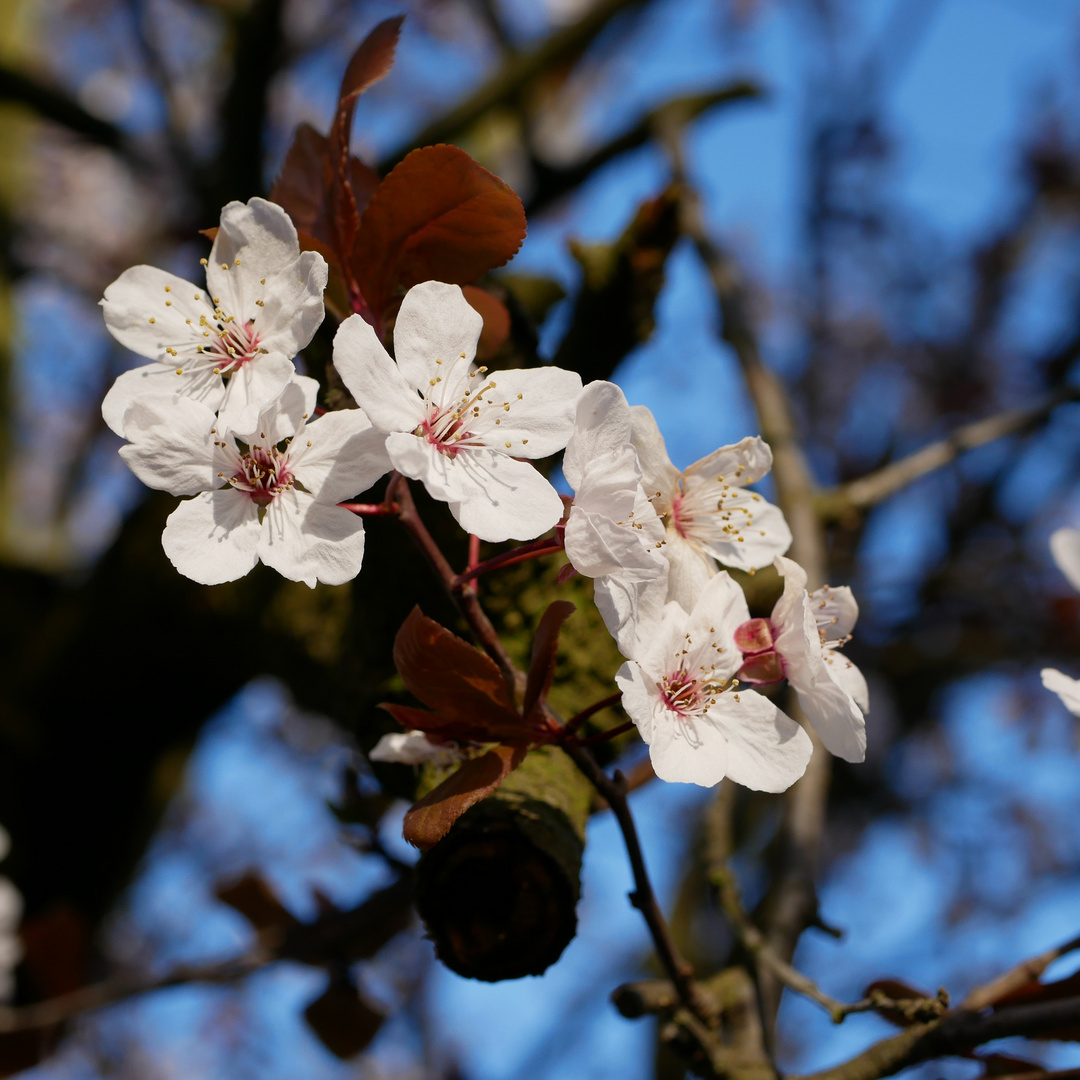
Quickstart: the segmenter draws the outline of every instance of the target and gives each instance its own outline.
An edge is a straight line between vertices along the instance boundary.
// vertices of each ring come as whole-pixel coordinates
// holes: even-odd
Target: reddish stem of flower
[[[481,563],[474,564],[471,559],[469,569],[455,578],[455,586],[459,587],[472,580],[493,570],[544,556],[562,550],[564,546],[555,538],[546,538],[527,543],[493,557]]]
[[[619,691],[589,706],[571,718],[566,722],[564,731],[566,735],[573,735],[586,720],[604,709],[617,704],[621,701],[622,693]]]
[[[469,549],[467,571],[473,571],[480,563],[479,552],[480,554],[480,538],[474,534],[470,534],[469,539]]]
[[[629,720],[612,728],[606,730],[584,739],[572,738],[573,744],[577,746],[585,747],[608,741],[619,736],[634,728],[634,722]]]
[[[481,607],[474,588],[468,585],[456,585],[457,575],[420,518],[406,479],[399,474],[394,474],[387,488],[386,502],[396,499],[399,509],[398,518],[410,533],[442,581],[445,588],[463,616],[468,622],[482,648],[498,665],[512,697],[517,698],[517,670],[505,649],[494,627]]]

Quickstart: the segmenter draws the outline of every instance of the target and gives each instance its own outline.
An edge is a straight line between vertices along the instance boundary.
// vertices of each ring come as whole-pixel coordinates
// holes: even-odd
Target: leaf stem
[[[618,704],[623,696],[621,690],[605,698],[592,704],[568,720],[565,725],[565,734],[570,735],[575,733],[587,719],[606,708]]]
[[[469,569],[456,577],[454,585],[458,587],[484,574],[499,568],[541,557],[562,550],[564,546],[555,538],[545,538],[524,544],[482,562],[474,562],[470,551]]]

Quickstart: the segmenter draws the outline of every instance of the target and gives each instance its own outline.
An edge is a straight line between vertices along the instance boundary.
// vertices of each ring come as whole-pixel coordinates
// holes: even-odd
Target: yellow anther
[[[265,285],[266,284],[266,280],[267,279],[263,278],[259,280],[261,285]]]
[[[215,375],[219,375],[222,373],[221,372],[220,368],[216,367],[212,370]]]
[[[510,443],[509,441],[505,443],[506,448],[511,448],[511,441]]]
[[[314,444],[311,443],[313,442],[309,440],[307,442],[307,446],[310,447]]]
[[[167,285],[165,286],[164,287],[164,291],[168,293],[169,292],[171,292],[171,287]]]
[[[234,264],[238,266],[241,265],[241,260],[238,256],[234,261]]]
[[[157,321],[154,317],[150,317],[149,320],[150,323],[153,324]]]
[[[168,300],[164,303],[167,307],[172,306],[172,301]]]
[[[208,261],[205,257],[200,259],[200,264],[204,266],[208,265]]]
[[[194,298],[196,301],[201,300],[201,294],[199,293],[194,293]]]
[[[183,369],[179,368],[174,372],[178,375],[182,375],[183,373]]]

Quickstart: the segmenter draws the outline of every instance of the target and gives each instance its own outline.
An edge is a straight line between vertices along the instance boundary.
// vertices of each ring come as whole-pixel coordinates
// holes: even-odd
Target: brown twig
[[[1062,956],[1080,949],[1080,935],[1052,949],[1024,961],[1007,972],[983,985],[972,989],[961,1002],[961,1007],[970,1010],[978,1010],[991,1006],[1004,997],[1038,978],[1050,964]]]
[[[563,544],[556,538],[544,538],[526,543],[472,566],[466,571],[456,576],[454,584],[458,587],[493,570],[537,558],[563,550]]]
[[[618,691],[594,703],[565,722],[565,730],[566,734],[572,734],[578,730],[584,722],[597,713],[605,709],[618,704],[622,698],[622,692]]]
[[[414,539],[440,578],[447,592],[469,624],[481,647],[498,664],[512,696],[516,696],[519,673],[506,651],[494,627],[480,604],[475,591],[471,586],[458,586],[456,574],[420,517],[406,479],[398,474],[387,487],[386,503],[396,501],[399,507],[398,518]]]
[[[613,811],[623,836],[635,883],[635,891],[630,894],[631,903],[640,911],[648,927],[661,964],[675,988],[680,1001],[695,1017],[704,1018],[708,1014],[694,981],[692,967],[680,954],[659,905],[647,871],[627,797],[626,780],[618,770],[612,779],[601,769],[587,749],[570,744],[565,750]]]
[[[920,478],[956,460],[961,454],[1007,436],[1027,431],[1046,419],[1060,404],[1080,400],[1080,391],[1067,386],[1036,406],[1009,410],[958,428],[948,436],[863,477],[818,494],[816,498],[818,511],[825,520],[837,520],[850,510],[863,509],[885,500]]]

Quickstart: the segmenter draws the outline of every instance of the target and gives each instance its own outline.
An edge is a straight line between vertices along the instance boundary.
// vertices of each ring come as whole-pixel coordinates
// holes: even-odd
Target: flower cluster
[[[771,469],[771,451],[760,437],[719,448],[682,472],[672,463],[650,410],[629,406],[620,388],[551,366],[493,373],[474,362],[483,321],[456,286],[430,280],[407,291],[395,321],[393,358],[361,315],[346,318],[333,339],[333,364],[358,407],[328,412],[317,407],[318,383],[298,373],[294,361],[322,323],[327,267],[319,254],[302,251],[288,214],[271,202],[254,199],[224,207],[201,288],[151,267],[134,267],[109,286],[102,301],[107,326],[118,341],[152,361],[119,377],[102,405],[107,424],[127,441],[120,454],[148,486],[188,498],[168,517],[162,547],[179,572],[206,585],[237,579],[261,561],[291,580],[340,584],[359,574],[364,554],[363,520],[347,502],[389,472],[422,483],[468,533],[485,541],[531,540],[557,526],[573,570],[594,580],[596,604],[626,661],[616,677],[625,708],[648,746],[660,777],[711,786],[727,775],[758,790],[783,791],[804,772],[813,745],[805,730],[758,689],[786,678],[827,749],[853,762],[865,753],[866,681],[840,651],[854,624],[858,609],[848,589],[808,590],[803,569],[784,556],[792,537],[781,511],[749,488]],[[723,567],[750,572],[772,565],[784,576],[784,592],[769,617],[751,617],[743,591]],[[456,743],[410,732],[381,742],[376,758],[411,762],[459,755]],[[563,472],[574,493],[570,509],[533,462],[564,450]],[[523,723],[512,701],[502,711]]]

